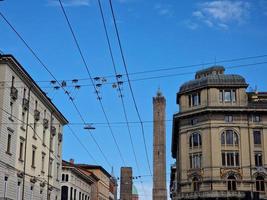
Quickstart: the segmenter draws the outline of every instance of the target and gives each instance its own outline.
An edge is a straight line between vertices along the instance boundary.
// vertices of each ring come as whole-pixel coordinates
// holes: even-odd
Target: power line
[[[142,135],[145,149],[146,158],[148,166],[151,175],[152,174],[151,167],[150,169],[150,164],[148,154],[147,146],[145,137],[143,123],[141,119],[141,118],[137,105],[133,91],[131,83],[129,76],[129,75],[125,58],[122,48],[121,41],[119,33],[117,26],[117,23],[115,18],[115,14],[113,8],[112,2],[113,1],[109,0],[110,10],[111,8],[112,17],[116,32],[116,36],[118,41],[120,52],[123,63],[127,78],[129,87],[130,89],[132,99],[134,103],[134,106],[138,116],[140,123],[142,131]]]
[[[73,37],[75,43],[82,60],[90,79],[92,85],[93,85],[95,92],[97,96],[98,101],[99,100],[102,111],[109,127],[109,129],[115,144],[121,159],[125,166],[125,161],[123,157],[119,146],[112,129],[110,125],[109,120],[108,118],[105,110],[100,96],[99,97],[99,92],[96,87],[94,83],[93,79],[89,70],[89,68],[86,61],[84,57],[81,49],[79,45],[78,41],[76,37],[73,29],[66,13],[63,5],[61,1],[62,0],[58,0],[63,13],[65,18],[67,22],[67,24]]]
[[[98,0],[98,4],[102,20],[102,22],[104,29],[107,42],[108,48],[112,63],[114,73],[116,78],[119,95],[121,102],[123,110],[123,112],[127,127],[127,130],[129,135],[131,146],[133,153],[135,161],[136,166],[139,174],[140,174],[140,168],[137,159],[136,151],[135,150],[132,137],[130,128],[127,114],[122,92],[121,87],[120,80],[120,76],[117,72],[117,71],[114,58],[113,53],[111,46],[111,42],[110,41],[104,16],[102,7],[101,2],[102,1]],[[144,192],[145,193],[144,187],[142,181],[140,181]]]
[[[73,100],[69,94],[65,89],[59,82],[56,78],[48,68],[42,61],[35,52],[27,43],[15,28],[7,19],[2,13],[1,11],[0,14],[1,16],[4,20],[9,26],[16,34],[19,38],[32,54],[38,61],[41,65],[50,75],[60,86],[67,95],[72,103],[75,109],[79,115],[81,119],[84,123],[84,125],[86,125],[85,121],[81,114],[81,113]],[[98,147],[101,153],[107,164],[111,167],[111,165],[110,163],[97,142],[92,134],[89,134]],[[89,129],[88,131],[91,133]],[[69,126],[68,123],[67,126]],[[88,152],[88,150],[85,151]],[[75,134],[77,137],[76,133]],[[83,146],[84,148],[84,145]]]

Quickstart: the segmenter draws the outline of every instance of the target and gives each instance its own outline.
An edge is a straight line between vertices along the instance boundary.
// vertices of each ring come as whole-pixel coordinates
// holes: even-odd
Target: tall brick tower
[[[156,96],[157,97],[153,97],[153,120],[154,124],[153,129],[153,200],[167,200],[166,179],[166,135],[165,118],[165,114],[166,102],[165,98],[160,91],[159,89]]]
[[[130,167],[121,167],[121,171],[120,186],[120,200],[132,200],[132,168]]]

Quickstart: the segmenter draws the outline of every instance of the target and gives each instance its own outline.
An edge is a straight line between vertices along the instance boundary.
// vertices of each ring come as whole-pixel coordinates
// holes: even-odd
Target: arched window
[[[65,181],[65,174],[62,174],[62,181]]]
[[[193,190],[194,192],[198,192],[200,189],[200,182],[198,178],[196,177],[195,176],[192,180],[193,186]]]
[[[190,136],[189,140],[189,144],[190,148],[201,147],[202,143],[201,136],[199,133],[192,133]]]
[[[68,182],[69,176],[67,173],[66,176],[65,181]]]
[[[236,191],[237,187],[236,189],[236,180],[235,176],[231,175],[229,176],[228,177],[227,183],[228,185],[228,190],[231,191]]]
[[[256,179],[256,191],[262,192],[266,191],[265,190],[264,178],[261,176],[257,176]]]
[[[238,140],[238,134],[232,130],[228,130],[224,131],[221,135],[221,144],[226,145],[224,144],[229,145],[238,145],[239,141]]]

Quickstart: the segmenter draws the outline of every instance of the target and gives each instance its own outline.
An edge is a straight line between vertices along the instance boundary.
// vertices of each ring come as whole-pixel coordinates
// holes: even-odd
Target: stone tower
[[[121,167],[121,171],[120,186],[120,200],[132,200],[132,168],[130,167]]]
[[[166,102],[165,98],[160,91],[159,89],[156,96],[157,97],[153,97],[153,120],[154,124],[153,129],[153,200],[167,200],[166,179],[166,135],[165,118],[165,114]]]

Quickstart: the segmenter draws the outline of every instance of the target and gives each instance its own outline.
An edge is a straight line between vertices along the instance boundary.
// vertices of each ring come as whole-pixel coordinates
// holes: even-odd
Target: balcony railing
[[[40,119],[40,110],[39,112],[36,108],[36,110],[34,110],[34,117],[35,121],[39,121]]]
[[[29,109],[29,100],[25,98],[23,98],[22,102],[22,106],[25,111]]]
[[[45,119],[44,117],[43,122],[43,127],[46,129],[48,129],[49,123],[48,119]]]

